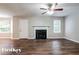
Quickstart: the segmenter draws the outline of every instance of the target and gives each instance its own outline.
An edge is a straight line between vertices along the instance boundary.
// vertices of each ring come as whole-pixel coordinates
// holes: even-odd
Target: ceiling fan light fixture
[[[56,5],[54,2],[51,8],[52,9],[53,9],[57,6]]]
[[[55,12],[53,11],[48,11],[47,14],[49,15],[51,15]]]
[[[47,11],[42,13],[42,14],[46,14],[51,15],[55,12],[53,11],[63,11],[63,8],[59,8],[57,7],[58,3],[48,3],[47,6],[49,8],[42,7],[44,8],[39,8],[42,10]]]

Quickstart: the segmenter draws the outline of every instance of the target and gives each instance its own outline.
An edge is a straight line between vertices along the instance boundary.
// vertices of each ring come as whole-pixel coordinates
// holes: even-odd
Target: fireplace
[[[46,39],[47,37],[47,30],[36,30],[36,39]]]

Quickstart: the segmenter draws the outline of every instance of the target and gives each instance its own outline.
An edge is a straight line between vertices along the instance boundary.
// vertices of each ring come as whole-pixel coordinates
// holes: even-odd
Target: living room
[[[7,47],[8,48],[17,47],[15,48],[19,48],[23,51],[20,54],[26,55],[31,54],[39,55],[37,54],[45,55],[43,54],[50,55],[61,55],[65,54],[69,55],[74,54],[79,54],[79,50],[77,49],[79,49],[78,44],[79,46],[79,29],[78,27],[79,23],[78,25],[79,19],[78,21],[79,10],[78,12],[79,8],[79,3],[60,3],[62,4],[54,3],[28,3],[30,4],[26,3],[12,3],[14,4],[8,3],[1,3],[0,6],[0,13],[1,11],[0,20],[0,38],[2,43],[0,43],[0,44],[6,46],[3,48]],[[20,53],[10,52],[10,54],[18,54]],[[19,44],[22,43],[24,44]],[[4,54],[6,54],[5,52]],[[9,54],[8,52],[7,54]]]

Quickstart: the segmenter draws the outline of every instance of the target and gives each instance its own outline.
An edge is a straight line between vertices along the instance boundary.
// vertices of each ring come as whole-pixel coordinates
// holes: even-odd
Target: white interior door
[[[20,38],[28,38],[28,20],[20,20],[19,25],[20,34],[19,35]]]

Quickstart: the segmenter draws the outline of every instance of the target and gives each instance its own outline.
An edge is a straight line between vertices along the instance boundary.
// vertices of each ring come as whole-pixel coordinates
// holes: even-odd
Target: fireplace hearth
[[[36,39],[46,39],[47,37],[47,30],[36,30]]]

